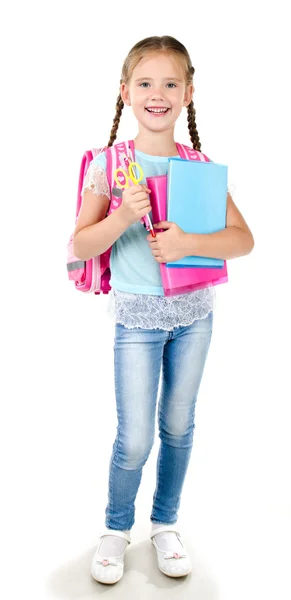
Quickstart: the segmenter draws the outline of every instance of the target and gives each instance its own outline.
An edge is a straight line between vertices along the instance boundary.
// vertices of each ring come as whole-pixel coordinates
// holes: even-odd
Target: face
[[[133,71],[129,85],[121,84],[121,95],[125,104],[132,107],[133,112],[138,121],[140,126],[152,131],[165,131],[174,127],[175,123],[181,112],[183,107],[190,103],[194,89],[192,85],[186,86],[184,70],[178,59],[170,54],[162,52],[150,53],[141,59]]]

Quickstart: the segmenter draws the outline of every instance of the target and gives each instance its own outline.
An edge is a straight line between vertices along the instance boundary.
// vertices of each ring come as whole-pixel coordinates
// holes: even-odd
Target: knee
[[[153,440],[144,440],[136,438],[132,438],[126,443],[119,445],[118,452],[115,460],[117,459],[120,466],[125,469],[131,470],[135,470],[143,467],[147,460],[151,451],[153,444]]]
[[[185,423],[182,419],[182,421],[175,420],[177,421],[169,423],[165,425],[160,424],[159,429],[159,438],[169,445],[182,448],[188,447],[192,445],[194,433],[194,422],[189,423]]]

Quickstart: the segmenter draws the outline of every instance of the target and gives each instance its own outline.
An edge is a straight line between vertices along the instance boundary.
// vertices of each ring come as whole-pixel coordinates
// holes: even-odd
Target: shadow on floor
[[[82,555],[51,573],[46,582],[46,587],[53,597],[64,600],[90,600],[106,593],[111,598],[123,598],[127,600],[144,600],[160,598],[179,597],[179,600],[217,600],[218,592],[215,584],[209,577],[190,549],[193,568],[189,575],[179,578],[171,578],[160,572],[158,567],[155,549],[149,539],[129,546],[125,555],[125,565],[124,574],[121,580],[115,584],[109,585],[100,583],[94,580],[90,573],[91,561],[96,548],[95,546]]]

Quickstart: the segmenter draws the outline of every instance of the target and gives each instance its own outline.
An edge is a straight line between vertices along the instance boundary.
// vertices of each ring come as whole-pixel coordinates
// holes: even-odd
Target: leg
[[[159,436],[161,440],[157,464],[157,484],[153,499],[153,506],[151,516],[152,523],[161,523],[172,524],[177,521],[177,513],[180,503],[182,489],[190,458],[193,442],[195,405],[209,347],[212,333],[213,312],[207,318],[195,321],[192,325],[175,329],[171,338],[165,346],[163,360],[163,374],[161,395],[158,412],[159,424]]]
[[[108,503],[106,509],[106,528],[120,530],[130,530],[134,522],[135,509],[134,505],[141,479],[142,469],[150,453],[154,440],[156,403],[164,344],[168,333],[160,330],[126,329],[123,325],[117,324],[114,350],[115,364],[115,385],[118,423],[116,439],[114,443],[110,464]]]

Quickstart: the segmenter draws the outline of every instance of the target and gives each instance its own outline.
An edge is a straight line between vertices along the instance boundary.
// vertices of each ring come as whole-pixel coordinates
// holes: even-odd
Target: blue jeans
[[[114,350],[115,384],[118,426],[109,468],[109,480],[108,503],[106,509],[106,527],[110,529],[123,530],[130,530],[134,524],[135,500],[141,480],[142,470],[148,458],[154,442],[156,406],[159,382],[161,373],[161,393],[158,409],[158,420],[160,444],[157,462],[157,477],[150,520],[154,523],[172,524],[177,521],[182,489],[191,453],[193,442],[195,405],[212,334],[213,312],[204,319],[195,321],[192,325],[176,328],[172,331],[138,329],[128,329],[120,324],[116,324]]]

